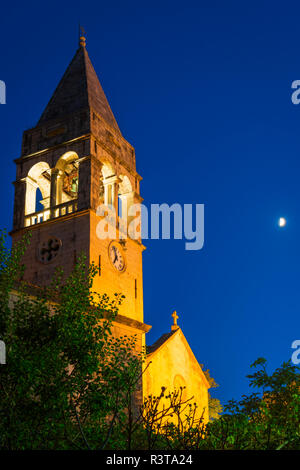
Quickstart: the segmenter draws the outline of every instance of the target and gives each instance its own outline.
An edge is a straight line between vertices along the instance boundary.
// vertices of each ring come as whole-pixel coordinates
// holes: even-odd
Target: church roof
[[[167,333],[163,334],[153,345],[149,346],[147,346],[147,354],[151,354],[161,347],[176,331],[177,330]]]
[[[81,44],[63,76],[47,106],[42,114],[38,124],[42,124],[50,120],[59,118],[82,109],[90,108],[98,114],[113,128],[120,133],[119,128],[98,78],[87,52],[86,48]]]

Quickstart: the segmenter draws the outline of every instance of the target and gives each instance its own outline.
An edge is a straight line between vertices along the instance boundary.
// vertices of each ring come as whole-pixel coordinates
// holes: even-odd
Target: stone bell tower
[[[151,328],[143,323],[142,243],[140,239],[119,239],[120,227],[128,224],[128,211],[132,205],[140,203],[140,177],[136,171],[135,150],[123,137],[89,58],[85,45],[85,38],[81,37],[78,49],[36,126],[24,132],[21,156],[16,160],[17,170],[12,238],[14,243],[29,229],[32,233],[31,244],[23,258],[26,269],[24,279],[37,287],[48,284],[57,266],[63,267],[65,274],[69,274],[80,253],[84,252],[89,262],[93,262],[100,268],[94,284],[94,290],[111,296],[118,291],[126,296],[115,325],[116,334],[138,334],[140,343],[144,343],[144,333]],[[96,214],[100,204],[108,204],[115,208],[117,215],[116,233],[114,239],[99,237],[98,227],[101,217]]]

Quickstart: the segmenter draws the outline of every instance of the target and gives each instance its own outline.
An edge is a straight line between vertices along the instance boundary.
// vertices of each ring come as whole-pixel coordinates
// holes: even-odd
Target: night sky
[[[299,172],[300,168],[300,107],[291,103],[291,82],[300,78],[300,2],[229,2],[169,1],[59,2],[54,0],[46,5],[40,2],[7,3],[2,6],[0,79],[7,83],[7,105],[0,105],[2,227],[12,229],[14,159],[20,156],[22,131],[35,125],[77,48],[77,33],[79,20],[87,31],[87,49],[124,137],[136,148],[137,170],[143,177],[141,193],[146,203],[205,203],[205,245],[201,251],[185,251],[184,241],[148,240],[144,260],[144,302],[145,322],[154,326],[148,336],[148,345],[170,329],[172,312],[175,308],[180,316],[178,322],[199,362],[205,365],[220,385],[214,394],[224,402],[248,392],[247,374],[251,363],[261,356],[268,358],[270,372],[292,356],[291,343],[300,337],[299,322],[300,298],[300,218]],[[280,216],[287,218],[287,226],[280,229],[276,222]]]

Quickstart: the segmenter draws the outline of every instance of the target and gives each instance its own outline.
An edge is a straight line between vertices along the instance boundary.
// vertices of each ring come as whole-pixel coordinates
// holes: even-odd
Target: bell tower
[[[85,253],[87,260],[99,266],[99,274],[95,279],[94,290],[112,296],[116,293],[122,293],[125,297],[115,324],[116,334],[138,334],[142,345],[145,332],[151,328],[143,323],[143,299],[142,254],[144,248],[140,239],[120,238],[121,229],[131,220],[127,216],[131,206],[140,203],[140,177],[136,170],[135,150],[122,135],[88,55],[85,45],[85,38],[81,37],[77,51],[35,127],[24,132],[21,156],[15,161],[17,166],[12,237],[14,243],[29,229],[32,233],[31,243],[24,257],[26,269],[24,279],[33,285],[42,286],[49,283],[56,268],[62,266],[66,275],[70,273],[80,253]],[[102,219],[98,209],[101,204],[108,204],[116,210],[116,233],[114,239],[99,236],[99,223]]]

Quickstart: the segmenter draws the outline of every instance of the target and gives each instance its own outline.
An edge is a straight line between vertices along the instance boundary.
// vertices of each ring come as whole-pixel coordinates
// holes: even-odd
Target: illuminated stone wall
[[[182,386],[186,386],[182,399],[193,397],[191,403],[196,402],[198,406],[197,415],[198,419],[204,411],[204,421],[208,422],[208,391],[209,385],[203,372],[200,366],[188,344],[180,328],[166,336],[165,340],[160,343],[157,347],[154,346],[148,355],[147,360],[148,367],[143,377],[144,397],[151,394],[156,396],[160,395],[162,386],[166,387],[169,392]]]

